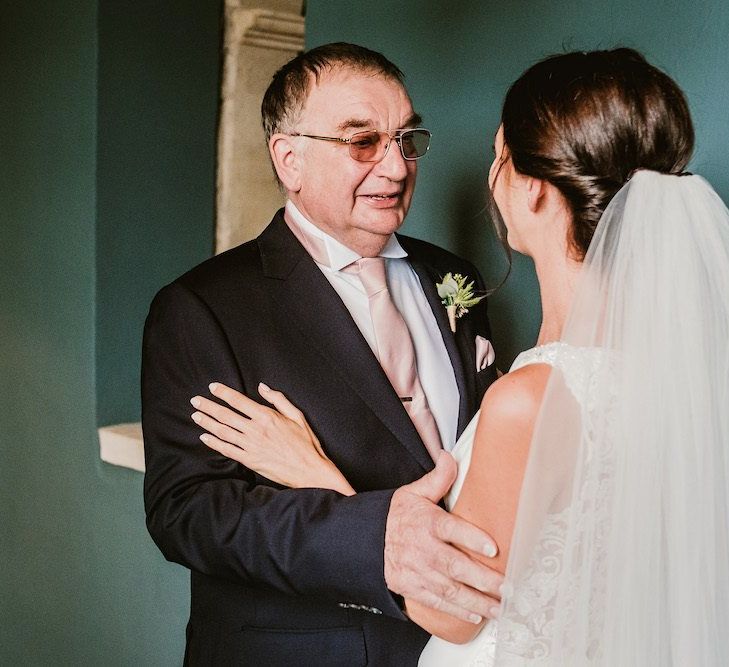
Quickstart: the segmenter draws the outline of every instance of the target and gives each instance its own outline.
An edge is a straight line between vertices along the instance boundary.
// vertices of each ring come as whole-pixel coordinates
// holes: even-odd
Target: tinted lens
[[[430,141],[430,132],[422,129],[416,129],[414,130],[407,130],[401,133],[399,137],[399,142],[404,159],[416,159],[425,155],[428,149]]]
[[[379,133],[375,131],[368,131],[354,134],[349,143],[351,157],[356,160],[366,162],[371,161],[375,161],[379,159],[380,145],[384,143]],[[383,137],[387,140],[387,134]]]

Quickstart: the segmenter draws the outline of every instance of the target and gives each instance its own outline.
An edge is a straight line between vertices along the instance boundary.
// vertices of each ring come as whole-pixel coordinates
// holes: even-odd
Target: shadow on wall
[[[452,229],[451,245],[454,252],[471,260],[481,271],[487,290],[495,292],[489,297],[489,315],[499,369],[507,371],[517,353],[532,346],[537,336],[541,315],[538,286],[532,260],[520,254],[512,252],[512,265],[508,278],[509,264],[507,254],[497,236],[488,209],[487,178],[482,169],[474,169],[461,162],[458,166],[456,177],[452,179],[453,187],[448,193],[448,207],[453,213],[450,224]]]

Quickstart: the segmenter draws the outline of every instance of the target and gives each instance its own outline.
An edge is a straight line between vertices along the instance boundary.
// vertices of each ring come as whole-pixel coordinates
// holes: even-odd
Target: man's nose
[[[376,170],[379,175],[384,176],[394,181],[399,181],[404,180],[407,175],[408,171],[407,161],[403,157],[399,144],[395,138],[390,138],[390,143],[385,155],[376,166]]]

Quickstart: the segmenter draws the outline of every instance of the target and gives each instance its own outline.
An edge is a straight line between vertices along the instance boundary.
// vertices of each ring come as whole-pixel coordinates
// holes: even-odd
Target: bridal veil
[[[507,573],[497,649],[497,664],[602,665],[729,665],[729,211],[708,183],[699,176],[674,176],[639,170],[614,198],[602,216],[584,263],[578,290],[562,339],[568,346],[588,355],[578,392],[559,371],[552,372],[532,442]]]

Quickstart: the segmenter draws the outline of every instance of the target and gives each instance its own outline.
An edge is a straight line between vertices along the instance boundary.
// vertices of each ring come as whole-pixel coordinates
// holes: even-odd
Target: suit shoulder
[[[457,259],[462,262],[463,260],[450,251],[425,240],[397,233],[396,237],[406,251],[421,255],[443,256]]]
[[[469,261],[448,250],[427,241],[413,237],[397,234],[398,240],[406,251],[410,254],[437,267],[444,267],[444,272],[458,272],[471,275],[477,273],[473,264]]]
[[[272,273],[265,268],[266,248],[270,259],[283,257],[287,266],[297,261],[291,252],[293,237],[287,229],[281,209],[258,237],[205,260],[168,284],[157,293],[150,310],[164,311],[202,308],[212,313],[220,314],[221,310],[240,309],[252,295],[266,293],[266,276]]]
[[[253,288],[260,280],[264,271],[264,248],[270,254],[289,253],[292,236],[288,230],[283,218],[283,209],[281,209],[257,237],[208,259],[181,276],[175,281],[202,295],[206,293],[214,297],[217,291],[224,293],[233,288],[237,290],[243,287]]]
[[[207,302],[215,299],[216,294],[223,295],[232,290],[239,290],[242,284],[250,284],[253,277],[260,274],[261,261],[257,241],[254,239],[203,261],[160,289],[155,298],[156,301],[178,297],[185,293]]]
[[[241,274],[256,267],[260,267],[260,254],[256,239],[254,239],[207,259],[186,272],[175,281],[180,283],[192,289],[210,284],[215,284],[235,276],[239,278]]]
[[[242,290],[245,284],[251,284],[251,277],[255,272],[250,268],[260,261],[255,241],[250,241],[204,261],[161,288],[154,297],[150,305],[147,320],[148,326],[160,321],[177,322],[182,328],[190,324],[188,319],[194,313],[199,315],[208,314],[216,310],[216,305]]]

